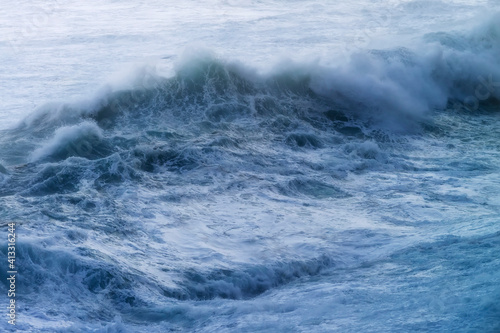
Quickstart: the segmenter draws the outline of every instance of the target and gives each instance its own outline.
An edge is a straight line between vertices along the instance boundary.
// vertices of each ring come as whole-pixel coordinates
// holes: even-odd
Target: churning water
[[[42,0],[2,3],[0,58],[2,97],[0,105],[0,208],[2,265],[0,291],[7,296],[7,222],[16,222],[17,248],[17,329],[28,332],[454,332],[500,332],[500,3],[496,1],[337,1],[191,1],[166,3],[162,1],[88,1],[80,3]],[[12,328],[5,314],[0,325],[5,330]]]

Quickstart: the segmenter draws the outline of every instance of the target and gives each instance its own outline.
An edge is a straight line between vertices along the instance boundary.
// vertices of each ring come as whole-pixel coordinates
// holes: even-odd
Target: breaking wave
[[[447,211],[437,202],[430,214],[407,210],[405,205],[413,200],[423,207],[431,201],[486,206],[472,190],[459,194],[458,185],[447,194],[428,189],[429,178],[409,176],[400,182],[395,173],[459,170],[444,180],[435,175],[437,185],[455,181],[459,172],[487,174],[496,169],[492,162],[457,153],[448,159],[411,154],[428,140],[451,132],[454,116],[468,119],[459,130],[468,133],[467,125],[476,114],[492,112],[500,103],[500,15],[467,33],[443,32],[425,35],[416,47],[354,53],[348,63],[337,67],[314,62],[307,63],[285,62],[264,73],[235,61],[226,61],[204,51],[180,61],[172,77],[163,77],[146,68],[124,90],[105,85],[92,100],[45,105],[24,119],[16,128],[0,132],[0,199],[8,203],[9,219],[32,219],[36,228],[58,228],[61,234],[38,245],[27,240],[19,243],[19,259],[24,270],[19,282],[24,291],[21,300],[36,303],[36,295],[56,293],[57,299],[45,300],[46,313],[61,311],[63,316],[112,321],[117,313],[133,321],[141,321],[141,309],[150,316],[145,320],[160,321],[188,315],[179,301],[201,303],[208,300],[250,300],[303,279],[312,279],[337,268],[344,259],[362,263],[364,252],[377,257],[388,234],[356,231],[358,227],[345,224],[346,234],[339,233],[344,216],[324,215],[333,226],[316,226],[313,214],[327,207],[352,204],[372,212],[386,203],[387,215],[379,218],[403,235],[415,220],[439,220]],[[220,243],[233,241],[231,230],[240,228],[232,250],[255,243],[276,246],[276,258],[259,261],[252,257],[232,258]],[[262,207],[271,207],[277,202],[297,211],[290,223],[291,249],[281,251],[275,241],[285,228],[280,225],[283,213],[263,217]],[[176,211],[176,204],[199,213],[200,224],[189,225],[183,212]],[[66,302],[93,304],[81,307],[77,315],[53,306]],[[221,205],[216,224],[202,216],[214,204]],[[365,187],[383,188],[384,197],[374,199]],[[316,229],[309,244],[301,239],[310,226]],[[413,254],[402,250],[389,259],[400,261]],[[209,244],[205,249],[183,249],[186,243]],[[337,243],[345,245],[343,256],[331,256]],[[135,268],[148,257],[145,252],[151,253],[152,267]],[[160,303],[172,306],[163,312],[147,311]],[[483,141],[492,152],[499,147],[496,139]],[[251,217],[234,223],[239,208]],[[439,148],[443,156],[456,147],[451,143]],[[196,264],[209,258],[213,264],[209,270]],[[498,233],[491,244],[485,241],[481,246],[498,246]],[[227,205],[234,205],[235,214],[226,216]],[[379,178],[370,179],[370,172],[380,172]],[[110,252],[96,250],[104,243]],[[425,252],[425,248],[413,247],[410,251]],[[413,190],[412,197],[397,200]],[[128,257],[121,262],[122,249]],[[461,136],[456,141],[469,142]]]

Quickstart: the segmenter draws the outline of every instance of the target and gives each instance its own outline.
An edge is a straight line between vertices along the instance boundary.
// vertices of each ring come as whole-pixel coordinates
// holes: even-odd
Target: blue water
[[[177,4],[129,1],[76,4],[45,1],[5,4],[0,51],[3,94],[0,106],[0,208],[2,265],[0,290],[4,304],[0,326],[4,331],[49,332],[500,332],[500,141],[500,3],[493,1],[462,2],[394,1],[384,3],[304,1],[206,1]],[[7,225],[15,221],[17,238],[16,327],[7,323]]]

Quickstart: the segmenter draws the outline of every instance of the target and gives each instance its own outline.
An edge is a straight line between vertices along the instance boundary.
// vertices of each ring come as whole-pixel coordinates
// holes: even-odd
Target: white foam
[[[52,155],[63,153],[69,156],[79,156],[87,154],[89,149],[92,150],[92,145],[103,138],[103,132],[94,122],[86,121],[76,125],[62,127],[56,130],[53,137],[32,153],[30,161],[33,162],[43,159]]]

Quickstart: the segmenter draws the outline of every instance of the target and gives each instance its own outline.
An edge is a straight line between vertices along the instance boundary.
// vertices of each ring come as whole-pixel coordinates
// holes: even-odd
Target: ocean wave
[[[173,178],[189,172],[188,183],[216,185],[230,172],[247,172],[286,178],[273,179],[271,186],[261,185],[285,196],[299,196],[340,198],[349,193],[323,179],[322,171],[340,179],[350,172],[361,173],[370,170],[417,170],[415,162],[394,151],[411,149],[405,136],[436,136],[454,129],[432,117],[441,112],[460,115],[459,111],[468,110],[468,116],[500,102],[500,93],[497,80],[500,76],[498,53],[500,49],[500,29],[498,15],[494,15],[490,20],[466,33],[452,32],[427,34],[416,49],[401,48],[353,53],[348,64],[336,67],[315,62],[305,63],[284,62],[266,73],[237,62],[220,59],[210,53],[196,52],[180,60],[172,77],[162,77],[146,67],[138,71],[129,81],[103,87],[93,99],[73,103],[45,105],[24,119],[16,129],[3,131],[0,141],[3,168],[0,172],[0,180],[4,186],[0,192],[2,196],[18,193],[29,196],[76,192],[88,184],[97,189],[129,181],[142,186],[153,186],[155,174]],[[313,153],[321,162],[309,161]],[[479,106],[474,111],[472,101]]]
[[[237,62],[222,60],[210,53],[203,52],[191,54],[179,62],[175,76],[165,78],[146,68],[136,74],[129,84],[124,83],[118,87],[112,85],[102,88],[97,97],[91,101],[60,105],[46,105],[28,117],[20,124],[19,129],[27,128],[45,133],[42,129],[52,126],[56,127],[90,118],[104,129],[122,127],[146,128],[155,124],[181,124],[205,121],[213,123],[221,123],[273,117],[280,115],[296,119],[320,117],[325,111],[328,118],[343,121],[356,117],[391,130],[406,132],[417,126],[416,122],[425,120],[433,109],[445,109],[458,103],[469,109],[485,103],[497,103],[500,99],[500,67],[497,55],[500,49],[500,36],[499,15],[494,15],[487,22],[469,32],[440,32],[428,34],[420,41],[416,42],[419,48],[411,49],[406,47],[384,50],[370,50],[352,54],[348,63],[338,67],[322,65],[318,63],[300,63],[288,62],[277,65],[273,70],[263,73]]]
[[[166,296],[184,300],[188,299],[201,300],[206,300],[215,298],[244,299],[255,297],[269,290],[286,284],[303,277],[309,277],[321,274],[321,272],[334,267],[335,263],[333,259],[323,255],[322,257],[305,261],[298,261],[281,263],[277,263],[271,266],[260,266],[252,267],[239,271],[231,269],[223,269],[217,270],[207,273],[202,273],[190,270],[183,273],[183,278],[178,289],[164,291]]]
[[[103,138],[103,132],[97,125],[91,122],[83,122],[79,124],[72,126],[58,128],[55,132],[53,138],[47,142],[41,147],[36,149],[32,154],[31,158],[31,162],[34,162],[42,160],[50,160],[52,161],[63,160],[69,157],[74,156],[84,157],[90,159],[94,159],[99,157],[98,150],[100,150],[98,147]]]
[[[230,299],[238,299],[255,297],[271,289],[276,288],[301,278],[312,277],[336,266],[335,260],[325,255],[303,261],[277,262],[268,266],[255,265],[236,269],[217,269],[210,271],[198,271],[194,268],[176,269],[169,269],[173,283],[154,282],[140,276],[136,270],[121,266],[104,253],[84,247],[77,247],[73,253],[52,249],[42,248],[37,245],[23,242],[18,244],[19,260],[26,274],[18,283],[29,296],[60,285],[71,286],[69,290],[62,290],[58,297],[67,297],[66,301],[79,302],[87,302],[79,297],[91,298],[95,295],[105,296],[108,305],[112,305],[115,311],[127,310],[131,307],[141,307],[149,303],[141,297],[141,290],[145,288],[161,297],[185,300],[205,300],[217,298]],[[73,231],[72,236],[76,243],[85,242],[86,235]],[[112,315],[109,308],[100,315]],[[105,308],[95,309],[100,312]]]

